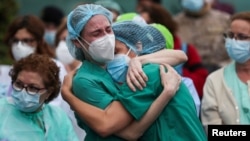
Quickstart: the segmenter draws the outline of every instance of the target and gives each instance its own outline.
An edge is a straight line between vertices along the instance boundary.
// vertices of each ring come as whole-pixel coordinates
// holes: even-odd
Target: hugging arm
[[[157,97],[143,117],[138,121],[134,120],[131,124],[122,130],[116,133],[116,135],[123,138],[127,140],[135,140],[142,136],[143,134],[149,127],[158,117],[164,108],[168,103],[170,99],[174,96],[179,87],[180,82],[181,78],[173,68],[167,65],[166,66],[168,70],[166,74],[164,68],[161,64],[160,68],[161,82],[163,86],[163,90],[161,94]]]
[[[105,110],[100,109],[85,102],[80,100],[72,94],[71,89],[71,84],[73,75],[67,75],[65,78],[62,89],[62,94],[64,99],[70,104],[72,109],[94,130],[101,136],[105,137],[109,135],[114,134],[126,139],[129,140],[135,139],[141,136],[145,130],[149,127],[158,116],[162,110],[175,93],[176,90],[178,89],[180,77],[172,74],[174,73],[170,71],[166,74],[163,68],[161,68],[162,84],[164,87],[164,89],[160,96],[154,101],[149,109],[143,117],[138,121],[133,120],[132,116],[130,115],[120,102],[116,101],[112,102]]]
[[[146,86],[147,77],[143,71],[142,68],[142,64],[150,63],[163,64],[168,64],[172,66],[174,66],[187,61],[188,58],[184,52],[180,50],[176,50],[164,49],[157,52],[145,55],[139,56],[134,58],[130,61],[127,75],[126,79],[128,86],[132,89],[130,90],[136,91],[136,87],[137,88],[141,90]]]

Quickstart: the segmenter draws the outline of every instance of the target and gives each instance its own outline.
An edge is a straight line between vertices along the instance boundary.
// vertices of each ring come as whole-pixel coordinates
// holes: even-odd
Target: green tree
[[[19,8],[17,3],[16,0],[0,0],[0,34],[0,64],[11,64],[12,62],[8,54],[8,49],[6,45],[4,45],[3,40],[5,34],[8,26],[11,22],[13,19],[17,14]]]

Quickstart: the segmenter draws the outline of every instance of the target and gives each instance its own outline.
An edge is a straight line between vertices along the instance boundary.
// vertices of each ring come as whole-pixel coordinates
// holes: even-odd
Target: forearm
[[[145,114],[139,121],[135,121],[135,120],[128,126],[124,129],[117,133],[115,134],[118,136],[127,140],[135,140],[142,136],[143,134],[149,127],[158,117],[169,101],[172,97],[170,93],[175,93],[172,91],[170,91],[166,89],[164,89],[160,95],[158,97],[152,104],[148,110]]]
[[[99,117],[104,117],[104,111],[98,108],[88,104],[82,101],[76,97],[70,92],[72,91],[68,91],[64,90],[63,93],[70,93],[72,94],[64,94],[64,99],[70,106],[72,110],[76,112],[78,116],[86,122],[93,130],[97,131],[100,130],[96,127],[101,127],[97,125],[99,125],[103,126],[103,123],[105,123],[104,119]],[[91,122],[94,121],[96,122]],[[93,114],[94,113],[96,114]]]
[[[63,92],[65,93],[69,93],[71,94],[64,94],[64,99],[68,102],[71,107],[77,114],[81,119],[83,119],[86,124],[97,133],[101,136],[104,137],[113,134],[118,131],[126,127],[132,120],[132,116],[128,113],[127,112],[119,102],[115,101],[113,102],[104,110],[101,109],[85,102],[79,99],[72,94],[71,91],[64,90]]]
[[[173,50],[165,49],[154,53],[140,56],[137,57],[140,61],[142,64],[151,63],[159,63],[157,64],[163,63],[170,64],[168,65],[174,66],[187,61],[187,59],[188,59],[186,55],[183,51],[179,50]]]

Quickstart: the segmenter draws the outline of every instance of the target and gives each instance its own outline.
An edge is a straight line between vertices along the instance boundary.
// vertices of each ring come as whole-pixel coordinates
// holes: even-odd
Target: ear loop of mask
[[[83,53],[87,55],[86,57],[91,60],[93,60],[87,49],[83,44],[78,38],[75,39],[78,41],[81,46],[81,47],[84,51],[85,52],[87,53]],[[89,43],[87,41],[80,37],[81,39],[82,40],[88,44],[89,46]]]

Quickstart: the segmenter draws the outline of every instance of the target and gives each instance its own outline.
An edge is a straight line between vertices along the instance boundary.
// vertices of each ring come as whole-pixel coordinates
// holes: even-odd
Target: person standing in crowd
[[[214,72],[209,75],[204,86],[204,96],[202,101],[201,112],[201,118],[203,125],[207,128],[208,125],[213,124],[228,125],[235,124],[239,124],[250,125],[250,98],[249,94],[250,76],[250,51],[250,12],[241,12],[234,14],[231,18],[229,31],[225,33],[225,47],[229,56],[233,61],[229,64],[222,68]]]
[[[75,141],[79,141],[75,133],[70,120],[66,114],[58,107],[47,104],[57,97],[59,93],[61,84],[59,77],[59,73],[60,69],[51,58],[45,55],[32,54],[21,59],[14,64],[10,72],[10,76],[11,78],[13,91],[11,92],[11,96],[0,99],[0,141],[12,141],[16,140],[21,141],[48,140]]]
[[[10,54],[12,58],[15,62],[20,60],[21,59],[26,57],[31,54],[36,54],[47,55],[52,58],[51,59],[55,61],[60,70],[59,75],[61,82],[63,81],[64,77],[67,73],[67,72],[63,64],[59,61],[55,59],[55,55],[53,51],[44,40],[44,33],[45,31],[43,22],[37,17],[33,15],[23,15],[25,16],[20,16],[14,19],[14,21],[10,24],[6,33],[4,41],[8,47]],[[72,123],[76,125],[76,123],[74,123],[75,119],[72,115],[71,109],[70,108],[68,104],[62,99],[60,91],[59,90],[59,95],[55,98],[49,102],[49,104],[60,107],[61,108],[66,112],[69,117],[71,117]],[[6,79],[0,79],[0,83],[5,84],[3,89],[2,92],[3,97],[8,96],[6,97],[10,97],[13,90],[12,87],[11,82],[11,78],[9,77],[4,78]],[[1,75],[8,76],[8,74],[12,66],[10,66],[5,72],[7,73],[1,73]],[[7,82],[9,83],[4,83]]]
[[[70,53],[67,46],[66,42],[66,38],[68,34],[67,25],[67,18],[65,17],[58,28],[56,34],[55,39],[55,43],[56,47],[55,49],[56,59],[63,63],[67,71],[67,73],[76,69],[81,66],[81,62],[75,59]],[[68,110],[68,116],[70,116],[70,118],[73,124],[73,126],[78,136],[79,140],[83,140],[86,134],[84,130],[80,128],[77,124],[76,117],[75,119],[74,113],[69,107]]]
[[[102,0],[99,0],[94,3],[95,4],[101,5],[111,11],[113,15],[113,23],[119,15],[123,13],[123,11],[121,5],[114,0],[104,0],[106,1]]]
[[[55,38],[55,43],[56,47],[55,49],[56,59],[57,59],[64,64],[65,68],[66,68],[67,72],[69,72],[77,68],[81,65],[81,62],[75,59],[70,53],[67,46],[66,42],[66,38],[68,34],[67,25],[67,18],[65,17],[62,21],[60,25],[57,30]]]
[[[103,49],[108,50],[113,50],[114,42],[114,34],[110,26],[112,20],[111,13],[104,8],[97,5],[80,5],[68,15],[69,43],[72,50],[76,50],[76,48],[81,48],[77,54],[82,53],[82,57],[86,57],[82,65],[76,73],[76,75],[73,80],[73,91],[78,98],[72,95],[65,93],[71,93],[69,88],[64,94],[65,98],[76,112],[81,125],[86,128],[87,132],[86,140],[98,140],[102,139],[111,140],[123,140],[119,138],[111,135],[119,131],[128,125],[134,118],[141,121],[134,123],[147,127],[141,128],[136,128],[138,133],[145,128],[149,127],[156,115],[152,114],[145,114],[150,116],[143,116],[146,112],[159,112],[159,110],[153,110],[156,105],[164,107],[169,100],[169,94],[172,95],[175,93],[178,83],[166,85],[165,81],[163,81],[164,89],[161,85],[159,71],[159,66],[156,66],[156,70],[152,71],[156,75],[148,75],[150,83],[146,83],[154,86],[148,86],[142,90],[138,90],[135,92],[130,90],[126,83],[121,87],[114,82],[108,72],[112,72],[109,63],[115,60],[123,64],[127,62],[127,58],[117,58],[121,55],[126,56],[125,54],[135,56],[138,50],[134,47],[130,50],[121,42],[123,53],[117,51],[116,49],[114,52],[121,53],[113,59],[114,54],[109,53],[110,54],[104,53]],[[127,37],[132,36],[143,36],[141,42],[143,46],[141,52],[138,54],[144,54],[157,51],[160,48],[165,48],[165,41],[161,33],[151,26],[146,26],[157,32],[159,36],[154,36],[153,32],[148,31],[144,34],[141,33],[140,27],[145,29],[139,25],[135,28],[125,25],[120,26],[127,28],[120,33],[126,33],[127,29],[132,29],[132,33],[128,31]],[[191,119],[186,127],[193,127],[189,130],[190,134],[183,136],[195,140],[205,140],[205,136],[200,122],[196,115],[194,104],[190,95],[186,87],[181,83],[178,92],[188,94],[182,97],[185,98],[187,103],[183,106],[187,108],[184,113],[187,112],[188,118],[182,118],[185,119]],[[143,140],[148,140],[149,136],[154,139],[160,138],[166,134],[158,135],[156,124],[144,137]],[[168,99],[165,104],[160,104],[158,100],[162,100],[162,96]],[[106,41],[106,47],[95,46],[100,40],[102,44]],[[130,45],[134,46],[138,42],[137,38],[129,38],[134,41]],[[165,74],[163,67],[161,69],[162,75]],[[155,132],[154,136],[151,136],[150,131]],[[133,111],[129,105],[130,105],[134,108],[138,109]],[[124,81],[124,71],[121,75]],[[127,105],[128,107],[125,106],[128,101],[132,103]],[[182,134],[176,137],[177,138],[182,138]],[[146,49],[146,45],[152,47]],[[157,89],[147,90],[153,87]],[[150,118],[150,122],[144,120]],[[86,18],[85,19],[78,16],[80,15]],[[132,114],[131,116],[127,110],[129,110]],[[102,60],[99,53],[102,53]],[[143,131],[137,136],[140,137]],[[156,76],[156,80],[151,78]],[[174,88],[168,92],[169,88]],[[155,83],[150,81],[152,80],[156,81]],[[119,94],[119,89],[121,90],[121,94]],[[81,95],[83,91],[85,95]],[[155,92],[155,96],[151,95]],[[175,114],[167,114],[171,116]],[[120,104],[124,104],[124,107]],[[121,137],[127,137],[126,135]],[[149,98],[144,98],[149,96]]]
[[[202,90],[208,73],[207,69],[203,66],[200,56],[198,52],[194,46],[188,42],[182,42],[177,34],[176,34],[178,30],[178,25],[174,20],[170,13],[162,6],[158,4],[142,4],[141,6],[141,10],[139,13],[145,20],[148,24],[154,23],[158,23],[166,27],[170,32],[173,36],[174,44],[174,49],[176,50],[180,50],[184,51],[187,55],[188,57],[188,61],[175,67],[178,72],[183,76],[191,79],[192,80],[199,95],[200,100],[202,98],[203,92]],[[164,17],[166,18],[161,18]]]
[[[61,62],[55,60],[55,55],[53,51],[44,40],[43,35],[44,37],[44,25],[41,20],[37,17],[33,15],[23,15],[25,16],[20,16],[13,20],[13,21],[9,26],[5,36],[4,41],[9,48],[8,47],[11,56],[14,61],[18,61],[23,58],[26,57],[31,54],[45,54],[51,57],[56,63],[59,66],[60,70],[60,80],[63,81],[63,79],[66,73],[67,73],[64,66]],[[54,105],[61,106],[61,101],[63,100],[60,95],[52,102]],[[6,88],[6,95],[9,96],[11,89],[11,87],[10,82],[9,84]],[[0,84],[5,82],[3,81],[7,81],[11,79],[9,76],[7,80],[1,80]],[[3,75],[9,75],[7,74],[0,74]],[[12,68],[10,66],[9,70]]]
[[[52,47],[55,47],[55,37],[57,29],[61,23],[64,17],[64,12],[59,8],[55,6],[51,5],[47,6],[46,6],[42,9],[40,17],[43,22],[44,22],[45,26],[45,31],[44,38],[47,43]]]
[[[180,3],[183,8],[183,11],[173,17],[179,25],[179,29],[177,33],[182,41],[188,43],[192,43],[197,50],[201,57],[202,62],[204,66],[208,69],[209,73],[210,73],[219,68],[226,65],[231,61],[226,52],[224,45],[224,41],[222,35],[224,31],[228,28],[228,26],[230,15],[227,13],[216,10],[211,7],[211,0],[181,0]]]

